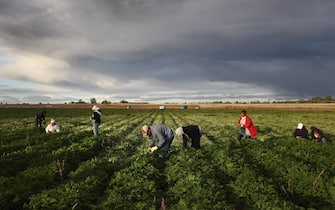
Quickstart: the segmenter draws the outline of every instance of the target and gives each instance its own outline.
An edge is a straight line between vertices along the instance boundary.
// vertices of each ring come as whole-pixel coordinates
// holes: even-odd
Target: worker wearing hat
[[[96,137],[97,136],[99,135],[99,131],[98,129],[101,122],[101,113],[102,115],[100,108],[98,106],[94,105],[92,108],[93,113],[91,117],[93,128],[93,133]]]
[[[141,131],[143,138],[145,138],[149,137],[150,141],[150,146],[149,144],[148,150],[151,154],[152,153],[157,150],[161,150],[163,154],[162,155],[161,162],[164,162],[167,156],[173,140],[174,139],[174,135],[173,130],[169,127],[165,125],[146,125],[142,126]]]
[[[303,123],[298,123],[297,127],[293,133],[293,135],[296,139],[301,140],[303,141],[308,140],[308,131],[304,125]]]
[[[59,123],[58,125],[54,119],[51,119],[50,125],[49,123],[48,125],[45,129],[45,132],[48,133],[56,133],[60,132],[60,128]]]
[[[190,138],[191,140],[191,147],[198,149],[200,148],[200,139],[202,135],[203,132],[199,125],[189,125],[188,126],[178,127],[175,132],[178,137],[182,137],[183,141],[183,147],[187,148],[187,142]]]

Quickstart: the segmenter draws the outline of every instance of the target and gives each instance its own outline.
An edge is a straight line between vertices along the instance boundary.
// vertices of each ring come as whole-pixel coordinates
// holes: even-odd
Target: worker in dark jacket
[[[306,128],[303,123],[299,123],[297,127],[293,133],[293,135],[296,139],[304,141],[308,140],[308,132]]]
[[[187,142],[190,138],[191,142],[191,147],[198,149],[200,148],[200,139],[202,135],[203,132],[199,125],[189,125],[188,126],[178,127],[175,132],[176,132],[176,135],[183,138],[183,147],[187,147]]]
[[[310,127],[311,131],[311,134],[310,132],[312,140],[312,141],[317,142],[325,143],[326,142],[326,138],[324,134],[321,129],[316,128],[318,127],[312,126]]]
[[[101,122],[101,113],[102,115],[100,108],[98,106],[94,105],[92,108],[93,113],[91,118],[93,127],[93,133],[96,137],[97,136],[99,135],[99,131],[98,129]]]
[[[152,153],[157,150],[161,150],[163,152],[161,160],[161,162],[164,162],[167,156],[173,140],[174,139],[174,135],[173,130],[169,127],[165,125],[153,125],[147,126],[149,125],[146,125],[142,126],[141,131],[142,135],[144,138],[149,137],[150,141],[150,146],[149,144],[148,150],[151,154]]]
[[[37,126],[42,127],[42,123],[45,123],[46,111],[47,110],[43,110],[42,112],[35,115],[35,126],[37,127],[39,127]]]

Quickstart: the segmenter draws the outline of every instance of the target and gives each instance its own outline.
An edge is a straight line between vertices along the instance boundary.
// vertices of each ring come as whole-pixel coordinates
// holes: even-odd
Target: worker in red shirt
[[[247,139],[254,138],[258,135],[256,127],[253,124],[252,119],[247,115],[247,111],[246,110],[242,110],[241,113],[239,120],[237,122],[241,129],[237,135],[237,139],[240,140],[244,137],[245,138]]]

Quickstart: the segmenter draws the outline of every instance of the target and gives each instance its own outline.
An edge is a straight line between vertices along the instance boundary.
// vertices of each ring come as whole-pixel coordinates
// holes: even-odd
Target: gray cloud
[[[197,1],[129,0],[67,1],[63,2],[34,0],[29,2],[0,0],[0,68],[3,79],[32,82],[38,85],[54,87],[38,92],[34,89],[26,88],[30,96],[40,96],[47,101],[53,99],[49,95],[64,95],[64,100],[78,96],[90,98],[94,97],[111,100],[127,99],[151,101],[164,100],[202,100],[249,99],[298,98],[329,95],[335,97],[335,90],[332,86],[335,50],[334,42],[335,32],[334,14],[335,2],[326,0],[319,1],[307,0],[288,1],[258,0]],[[59,72],[57,77],[42,83],[33,77],[20,65],[14,65],[21,57],[30,58],[31,54],[52,58],[57,65],[46,66],[43,72]],[[29,100],[15,91],[16,87],[4,87],[0,85],[0,95],[16,95],[21,100]],[[39,66],[39,60],[30,59],[34,67]],[[42,70],[36,72],[36,78],[43,76]],[[76,92],[75,96],[70,96],[70,92]]]

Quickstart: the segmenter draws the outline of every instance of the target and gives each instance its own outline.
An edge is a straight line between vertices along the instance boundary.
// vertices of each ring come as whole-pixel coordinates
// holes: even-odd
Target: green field
[[[47,109],[47,123],[53,117],[61,126],[61,133],[53,134],[45,134],[43,129],[34,128],[34,115],[42,109],[24,108],[0,108],[1,138],[0,209],[152,209],[159,209],[163,203],[169,210],[195,209],[199,210],[216,209],[335,209],[335,140],[335,132],[334,127],[335,111],[309,110],[247,110],[260,134],[256,139],[237,141],[236,136],[239,128],[235,125],[241,110],[130,110],[104,109],[100,128],[101,136],[93,137],[90,119],[91,113],[90,109],[61,109],[53,108]],[[166,124],[174,130],[178,127],[190,124],[199,124],[204,131],[200,150],[182,148],[182,140],[176,137],[164,166],[158,165],[157,161],[159,153],[150,154],[146,151],[149,141],[139,136],[142,124]],[[299,122],[303,122],[307,128],[313,125],[323,130],[329,141],[325,143],[303,142],[293,138],[292,133]]]

